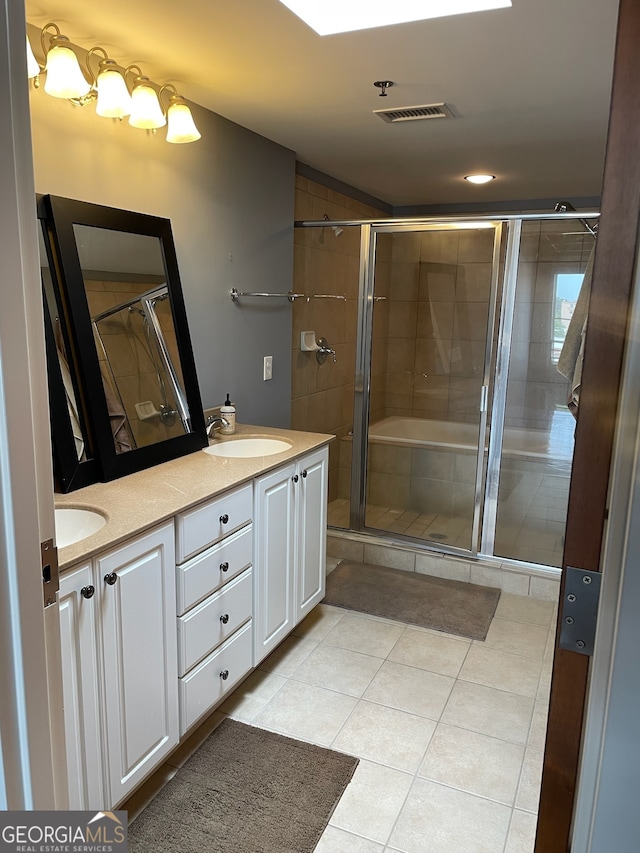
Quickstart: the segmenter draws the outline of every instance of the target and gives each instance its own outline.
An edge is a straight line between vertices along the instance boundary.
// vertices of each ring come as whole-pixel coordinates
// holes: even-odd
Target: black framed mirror
[[[206,447],[205,425],[170,223],[167,219],[53,196],[40,197],[37,210],[43,223],[46,265],[53,272],[48,283],[44,260],[42,265],[47,325],[46,329],[56,481],[61,491],[69,491],[100,479],[108,481]]]

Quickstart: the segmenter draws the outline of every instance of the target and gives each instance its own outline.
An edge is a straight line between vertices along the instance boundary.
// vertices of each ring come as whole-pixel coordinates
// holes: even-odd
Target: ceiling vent
[[[391,123],[431,119],[453,118],[454,115],[450,108],[444,103],[377,110],[372,111],[386,122]]]

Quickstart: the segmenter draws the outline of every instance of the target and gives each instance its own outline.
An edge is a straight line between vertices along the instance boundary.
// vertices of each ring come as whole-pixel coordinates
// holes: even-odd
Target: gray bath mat
[[[484,640],[499,601],[500,590],[492,588],[369,564],[342,561],[328,576],[326,595],[323,603],[400,621],[472,639]]]
[[[358,763],[359,759],[227,719],[210,736],[129,827],[129,853],[279,853],[312,853]]]

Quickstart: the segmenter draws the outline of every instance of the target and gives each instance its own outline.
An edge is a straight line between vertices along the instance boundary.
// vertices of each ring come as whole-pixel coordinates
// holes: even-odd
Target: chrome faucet
[[[229,422],[226,418],[219,416],[221,417],[209,417],[207,421],[206,430],[207,437],[211,438],[213,433],[216,427],[229,426]]]

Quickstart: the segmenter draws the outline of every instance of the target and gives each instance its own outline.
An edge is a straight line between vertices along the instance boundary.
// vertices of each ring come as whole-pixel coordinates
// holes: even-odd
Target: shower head
[[[335,236],[338,237],[343,233],[343,228],[335,225],[330,225],[333,231]],[[330,222],[329,216],[325,213],[323,216],[323,221]]]
[[[576,208],[568,201],[558,201],[554,207],[554,211],[562,213],[571,212],[575,212]],[[579,221],[588,233],[595,238],[597,237],[598,225],[598,221],[592,224],[584,219],[580,219]]]
[[[561,212],[563,213],[571,211],[575,211],[576,209],[570,202],[564,201],[560,201],[555,204],[554,211],[557,212]]]

